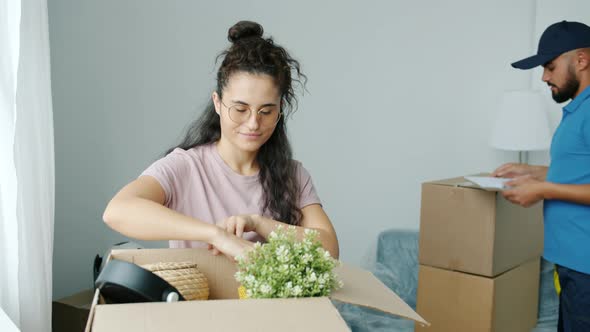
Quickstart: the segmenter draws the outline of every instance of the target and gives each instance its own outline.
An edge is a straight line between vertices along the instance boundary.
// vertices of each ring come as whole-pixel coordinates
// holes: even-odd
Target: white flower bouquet
[[[332,290],[342,287],[342,282],[337,277],[333,270],[338,264],[337,260],[333,259],[328,251],[324,250],[318,239],[319,235],[317,231],[306,229],[303,241],[297,241],[295,227],[291,226],[287,228],[280,226],[268,237],[268,242],[264,244],[256,243],[254,249],[248,252],[245,257],[237,257],[238,271],[235,275],[236,280],[243,286],[240,298],[276,298],[328,296]]]

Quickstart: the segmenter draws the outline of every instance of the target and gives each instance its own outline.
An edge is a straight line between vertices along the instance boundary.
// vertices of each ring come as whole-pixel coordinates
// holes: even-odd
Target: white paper
[[[499,190],[503,190],[509,187],[504,184],[512,179],[508,178],[488,177],[468,176],[464,178],[482,188],[486,189]]]

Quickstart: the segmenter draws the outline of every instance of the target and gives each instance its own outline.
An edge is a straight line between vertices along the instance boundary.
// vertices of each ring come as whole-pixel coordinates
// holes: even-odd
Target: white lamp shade
[[[539,92],[527,90],[521,91],[509,91],[504,93],[501,100],[495,123],[493,127],[490,143],[492,147],[503,150],[520,151],[547,150],[549,147],[551,138],[546,109],[543,97]]]

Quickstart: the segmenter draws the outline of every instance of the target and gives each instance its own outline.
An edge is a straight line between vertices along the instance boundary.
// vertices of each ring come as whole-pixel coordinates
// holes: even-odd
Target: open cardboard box
[[[223,256],[213,256],[204,249],[134,249],[112,251],[109,259],[118,259],[141,265],[159,262],[190,261],[197,263],[199,269],[208,277],[210,292],[209,301],[187,301],[171,303],[162,303],[104,304],[97,289],[93,302],[85,332],[123,331],[127,332],[138,331],[144,332],[177,330],[252,331],[350,331],[347,325],[329,299],[355,304],[416,321],[421,324],[429,324],[399,297],[369,272],[361,269],[345,265],[338,267],[337,272],[344,284],[343,288],[332,293],[330,297],[279,299],[258,299],[238,300],[238,290],[239,285],[235,279],[236,264]]]

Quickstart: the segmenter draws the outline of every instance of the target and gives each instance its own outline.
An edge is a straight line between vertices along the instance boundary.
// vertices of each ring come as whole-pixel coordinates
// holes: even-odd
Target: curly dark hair
[[[263,29],[261,25],[255,22],[247,21],[240,21],[231,27],[228,32],[228,38],[232,45],[217,56],[217,60],[224,58],[217,73],[217,86],[216,91],[220,98],[232,74],[239,72],[244,72],[254,74],[265,74],[271,76],[277,84],[281,98],[281,110],[283,114],[278,122],[272,135],[259,150],[256,157],[259,168],[259,180],[262,186],[264,202],[261,213],[268,211],[274,219],[292,225],[299,225],[302,215],[299,206],[299,196],[300,188],[297,176],[296,164],[292,159],[292,150],[287,136],[286,119],[297,109],[297,101],[293,84],[298,83],[304,87],[306,82],[307,78],[301,71],[299,62],[291,57],[284,48],[274,43],[272,38],[263,38]],[[210,101],[201,116],[190,125],[181,143],[174,148],[168,150],[167,154],[177,148],[188,150],[194,147],[217,142],[221,136],[220,118],[215,111],[214,103]],[[292,78],[292,73],[296,74],[297,78]]]

